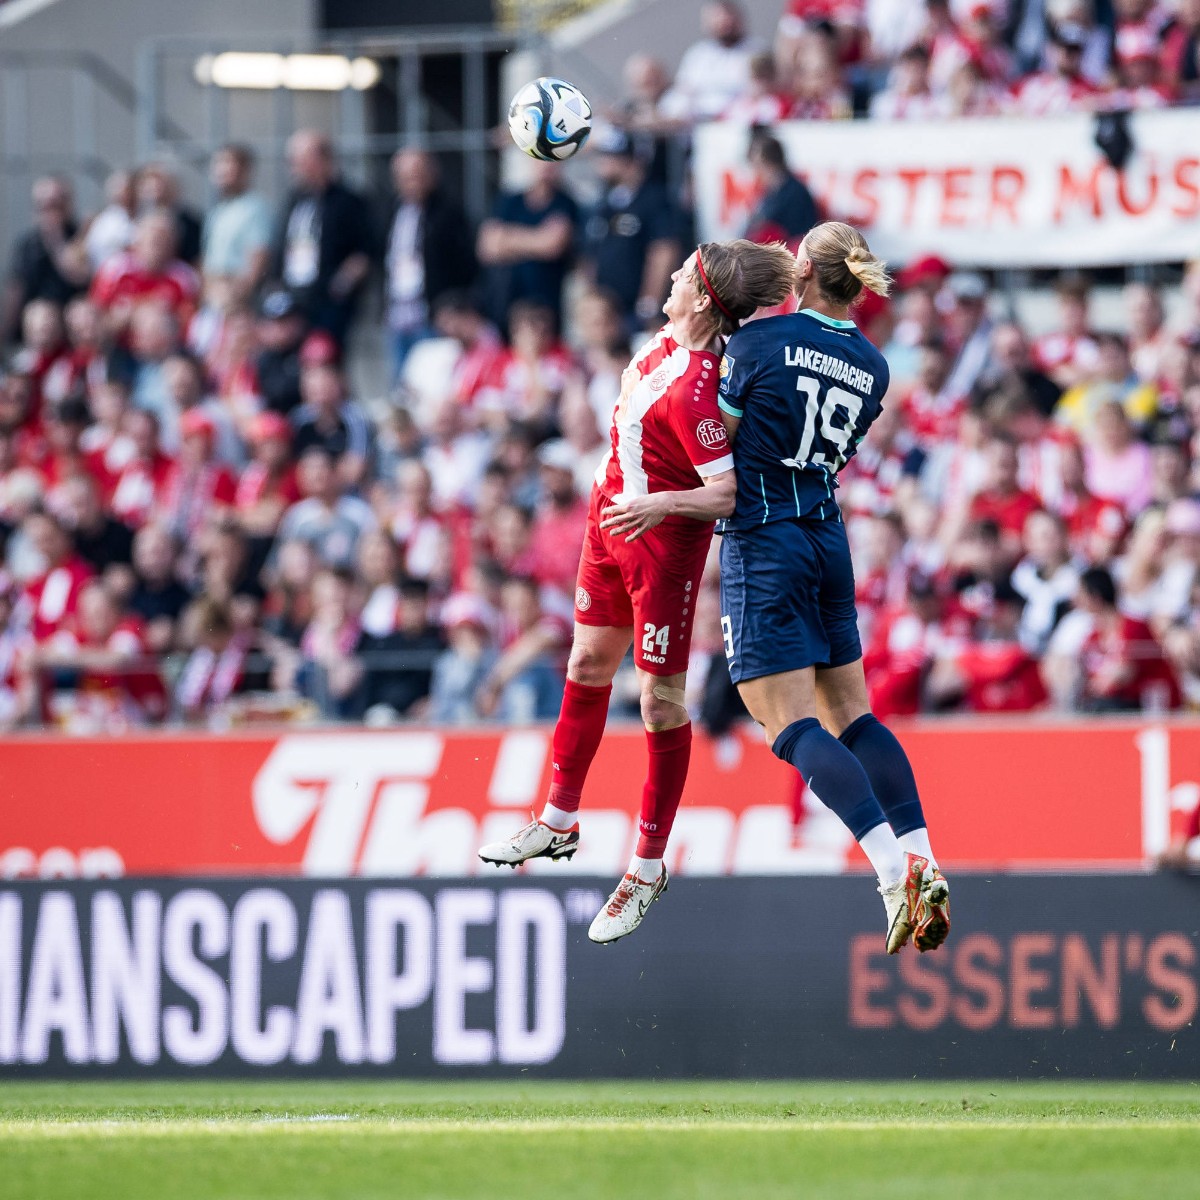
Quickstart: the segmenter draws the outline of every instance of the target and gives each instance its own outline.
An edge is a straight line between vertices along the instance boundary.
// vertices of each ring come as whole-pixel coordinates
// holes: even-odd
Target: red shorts
[[[633,626],[633,644],[636,666],[653,675],[668,676],[687,671],[692,628],[701,579],[711,539],[710,524],[683,519],[665,521],[631,543],[600,528],[601,510],[612,503],[597,486],[593,488],[575,595],[575,620],[583,625],[619,628]]]

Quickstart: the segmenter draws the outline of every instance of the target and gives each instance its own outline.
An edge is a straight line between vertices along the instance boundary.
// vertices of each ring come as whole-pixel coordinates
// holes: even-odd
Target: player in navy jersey
[[[881,411],[889,380],[887,362],[850,319],[850,308],[864,288],[886,296],[890,278],[857,229],[829,221],[810,230],[798,251],[798,312],[757,321],[732,334],[722,362],[718,400],[734,450],[737,497],[733,515],[723,523],[721,555],[722,630],[732,678],[753,718],[763,726],[774,753],[797,769],[816,796],[844,821],[876,869],[887,912],[887,951],[896,953],[910,938],[922,952],[940,946],[949,932],[949,889],[933,857],[912,769],[898,741],[871,713],[863,673],[850,551],[835,493],[838,475]]]

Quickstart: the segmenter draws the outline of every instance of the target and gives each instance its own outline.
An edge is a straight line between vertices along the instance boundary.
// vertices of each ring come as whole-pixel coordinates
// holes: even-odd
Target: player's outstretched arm
[[[602,511],[601,528],[609,530],[614,534],[626,533],[626,541],[636,540],[668,516],[682,516],[704,521],[711,521],[731,516],[736,500],[736,477],[732,469],[705,478],[703,486],[688,490],[654,492],[617,501]]]

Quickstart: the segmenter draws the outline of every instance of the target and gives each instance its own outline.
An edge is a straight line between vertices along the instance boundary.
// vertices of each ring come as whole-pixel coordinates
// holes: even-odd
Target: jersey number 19
[[[784,466],[794,469],[801,469],[807,465],[824,468],[836,474],[848,460],[856,437],[856,423],[864,402],[857,394],[836,386],[829,387],[822,404],[820,400],[821,382],[810,376],[799,376],[796,389],[804,395],[805,405],[802,440],[794,458],[781,460]],[[818,431],[818,416],[819,421],[820,445],[814,450],[814,444]],[[844,423],[838,425],[839,409],[844,411]]]

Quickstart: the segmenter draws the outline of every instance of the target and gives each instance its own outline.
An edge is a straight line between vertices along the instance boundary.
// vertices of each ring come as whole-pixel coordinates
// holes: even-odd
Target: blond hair
[[[712,312],[718,323],[718,333],[729,334],[758,309],[778,305],[790,295],[794,282],[796,266],[794,256],[783,243],[760,244],[744,239],[703,243],[696,250],[697,265],[693,269],[693,280],[701,295],[708,295],[712,301]]]
[[[884,298],[890,293],[892,281],[885,262],[872,253],[863,235],[855,228],[842,222],[830,221],[816,226],[806,234],[803,247],[812,263],[817,284],[821,294],[837,304],[850,305],[856,301],[864,288]]]

